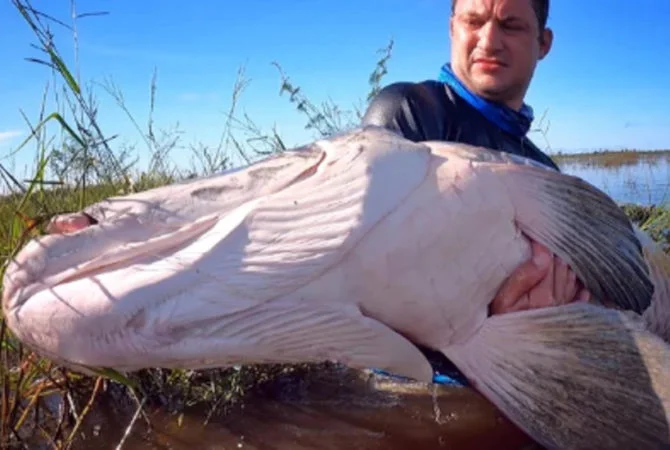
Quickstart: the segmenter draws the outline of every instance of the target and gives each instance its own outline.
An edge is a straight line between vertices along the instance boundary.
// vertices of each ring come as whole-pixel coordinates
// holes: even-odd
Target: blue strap
[[[433,383],[444,385],[459,386],[467,386],[467,382],[464,380],[459,380],[455,378],[442,374],[435,372],[433,376]],[[399,381],[413,381],[409,378],[398,375],[379,369],[371,369],[374,373],[398,380]]]
[[[534,118],[534,113],[532,108],[528,105],[524,103],[519,112],[505,105],[489,101],[471,92],[457,77],[453,72],[449,63],[445,63],[442,67],[439,74],[438,81],[442,82],[448,85],[455,91],[458,96],[462,98],[479,111],[489,120],[500,128],[517,137],[524,137],[528,132]]]

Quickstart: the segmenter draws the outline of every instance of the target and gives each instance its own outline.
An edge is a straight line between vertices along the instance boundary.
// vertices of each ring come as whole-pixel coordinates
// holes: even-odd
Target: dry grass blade
[[[122,437],[120,441],[116,447],[116,450],[121,450],[126,441],[130,435],[133,428],[141,413],[147,398],[143,398],[140,404],[134,414],[130,422],[126,428]]]
[[[77,420],[69,435],[65,441],[62,448],[66,449],[70,447],[76,435],[83,423],[87,415],[93,406],[95,400],[101,388],[104,381],[103,377],[97,377],[93,390],[89,399],[82,411],[80,415],[78,415]]]

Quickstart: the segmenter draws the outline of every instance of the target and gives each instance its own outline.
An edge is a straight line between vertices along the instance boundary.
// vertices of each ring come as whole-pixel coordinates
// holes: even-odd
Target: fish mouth
[[[3,286],[2,303],[5,313],[19,308],[32,297],[42,291],[83,279],[89,278],[118,269],[144,263],[169,255],[190,244],[212,228],[220,218],[214,213],[177,228],[171,227],[156,236],[136,242],[129,242],[103,251],[92,259],[82,258],[87,262],[69,265],[63,270],[48,266],[46,252],[40,248],[38,241],[33,241],[32,245],[26,246],[9,264],[4,275]],[[96,222],[84,230],[67,235],[55,235],[56,239],[75,239],[81,233],[95,233],[100,225]]]

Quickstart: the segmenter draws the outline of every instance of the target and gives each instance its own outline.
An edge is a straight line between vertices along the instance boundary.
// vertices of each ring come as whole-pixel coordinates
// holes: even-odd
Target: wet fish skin
[[[235,184],[231,174],[185,183],[101,203],[86,210],[100,222],[77,233],[41,238],[22,251],[6,273],[3,306],[9,327],[24,341],[55,360],[68,364],[106,366],[129,370],[158,366],[200,368],[252,362],[292,362],[338,360],[356,368],[376,367],[421,380],[430,380],[432,370],[415,343],[440,350],[457,364],[479,390],[525,431],[548,448],[589,448],[595,438],[605,448],[656,448],[670,439],[667,429],[670,396],[666,374],[670,365],[670,349],[650,328],[656,317],[648,304],[670,304],[658,288],[665,283],[626,217],[611,199],[583,181],[504,154],[451,143],[412,143],[384,130],[369,128],[305,146],[304,153],[290,153],[235,173]],[[573,305],[487,317],[487,307],[501,282],[529,255],[528,235],[568,261],[598,300],[611,302],[627,313],[595,305]],[[256,170],[265,177],[261,183],[250,174]]]

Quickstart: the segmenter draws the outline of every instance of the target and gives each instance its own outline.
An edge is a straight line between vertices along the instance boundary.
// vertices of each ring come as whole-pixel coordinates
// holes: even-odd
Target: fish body
[[[549,448],[585,448],[594,432],[606,448],[619,448],[623,444],[667,444],[670,439],[667,422],[670,401],[665,374],[670,370],[670,351],[661,337],[648,330],[642,315],[652,303],[670,302],[658,296],[667,281],[650,262],[634,229],[616,203],[586,182],[518,157],[462,144],[439,142],[413,143],[385,129],[366,127],[274,156],[239,170],[101,202],[82,211],[98,223],[79,231],[45,236],[33,241],[10,263],[4,280],[3,307],[8,325],[21,340],[56,361],[75,366],[99,366],[127,370],[157,367],[205,368],[247,363],[337,360],[357,369],[373,367],[429,382],[433,371],[417,344],[442,352],[458,366],[480,391],[531,436]],[[504,279],[530,254],[529,238],[537,240],[567,261],[593,295],[596,304],[576,304],[488,317],[488,306]],[[628,432],[617,431],[620,422],[628,422]],[[626,387],[623,391],[606,384],[614,382]]]
[[[337,315],[344,321],[354,321],[362,334],[372,332],[368,327],[383,329],[389,343],[380,357],[392,358],[400,341],[414,355],[394,371],[421,379],[430,379],[431,367],[408,340],[438,349],[469,338],[487,316],[487,307],[498,285],[515,265],[528,256],[529,244],[514,225],[514,209],[498,176],[473,164],[472,155],[454,153],[448,145],[441,154],[424,145],[410,144],[386,132],[375,129],[274,157],[248,169],[108,200],[85,209],[85,213],[97,219],[98,225],[70,235],[51,235],[35,241],[22,253],[30,268],[38,264],[46,271],[9,271],[7,287],[17,293],[9,317],[30,318],[37,333],[23,338],[49,350],[57,342],[60,357],[69,353],[67,361],[127,369],[182,364],[174,349],[196,356],[206,339],[213,353],[201,355],[201,363],[190,357],[183,365],[226,365],[249,361],[272,362],[278,353],[284,362],[288,352],[278,347],[279,324],[268,322],[275,332],[247,325],[236,337],[228,335],[226,322],[267,315],[286,322],[295,311],[291,326],[302,321],[303,333],[290,332],[291,339],[312,341],[310,321]],[[331,355],[324,346],[315,357],[338,359],[357,348],[355,344],[345,352],[339,345]],[[36,279],[19,289],[10,281],[18,275]],[[244,351],[222,351],[221,345],[234,347],[246,342]],[[295,348],[296,360],[305,359],[304,348]],[[99,342],[118,341],[101,352]],[[340,338],[365,340],[364,336],[343,334]],[[72,310],[87,312],[72,321]],[[265,331],[269,342],[257,342]],[[61,308],[63,298],[71,307]]]

